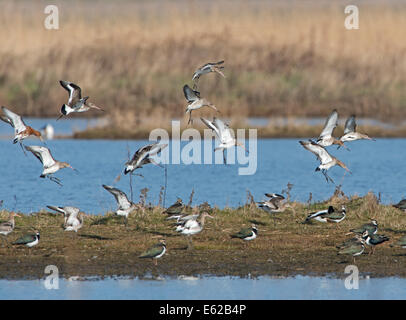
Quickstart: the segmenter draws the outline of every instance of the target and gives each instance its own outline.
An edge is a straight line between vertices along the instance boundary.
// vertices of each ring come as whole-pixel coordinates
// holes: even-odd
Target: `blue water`
[[[64,183],[61,187],[47,179],[41,179],[42,165],[31,153],[24,155],[19,145],[14,145],[8,140],[0,140],[0,199],[4,200],[3,208],[14,209],[23,212],[36,211],[49,205],[75,205],[87,213],[103,213],[109,209],[114,209],[116,205],[113,197],[100,186],[104,184],[114,185],[114,179],[123,171],[127,156],[127,145],[133,155],[137,148],[148,143],[148,141],[70,140],[54,140],[46,142],[57,160],[68,162],[80,172],[78,174],[68,168],[59,171],[56,175]],[[321,173],[313,170],[318,166],[318,162],[313,154],[302,148],[297,139],[258,139],[257,170],[253,175],[238,175],[238,169],[247,165],[168,164],[167,168],[168,184],[166,204],[170,206],[179,196],[187,201],[193,187],[195,191],[194,204],[206,201],[213,205],[234,207],[246,203],[246,191],[250,190],[256,201],[260,201],[265,192],[281,192],[289,181],[294,185],[291,194],[293,200],[306,201],[312,191],[313,200],[321,200],[329,198],[335,190],[334,185],[326,182]],[[406,157],[406,139],[380,139],[376,141],[358,141],[348,144],[351,150],[328,148],[331,152],[344,162],[352,170],[352,175],[346,174],[343,179],[344,170],[336,166],[328,171],[337,184],[341,183],[343,191],[350,195],[356,194],[363,195],[370,191],[381,192],[381,198],[384,203],[398,202],[406,193],[402,177],[406,176],[406,167],[403,162]],[[138,202],[140,189],[147,187],[149,190],[147,202],[158,203],[160,188],[165,182],[163,169],[151,164],[136,171],[145,177],[133,176],[134,201]],[[122,175],[121,180],[115,185],[129,194],[129,176]],[[41,144],[36,140],[27,140],[26,144],[31,145]],[[181,142],[182,149],[188,142]]]
[[[394,278],[360,278],[358,289],[346,290],[344,279],[338,279],[323,277],[296,276],[288,278],[280,278],[262,277],[255,279],[247,279],[224,277],[203,277],[192,280],[168,279],[164,278],[160,280],[120,279],[108,279],[92,281],[71,281],[64,279],[59,279],[59,289],[45,289],[45,280],[21,280],[17,281],[5,280],[0,280],[0,299],[148,299],[178,299],[182,300],[211,299],[293,299],[406,299],[406,279]]]

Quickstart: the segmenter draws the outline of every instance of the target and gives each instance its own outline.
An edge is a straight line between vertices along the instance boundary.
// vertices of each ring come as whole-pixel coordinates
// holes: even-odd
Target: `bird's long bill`
[[[79,171],[71,166],[69,164],[69,168],[70,168],[74,171],[78,173],[79,173]]]
[[[226,76],[217,68],[215,68],[215,71],[223,77],[226,78]]]
[[[65,115],[61,114],[56,120],[57,121],[63,117]]]

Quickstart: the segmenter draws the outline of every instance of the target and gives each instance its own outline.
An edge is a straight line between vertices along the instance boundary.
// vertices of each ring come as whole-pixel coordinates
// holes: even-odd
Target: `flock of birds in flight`
[[[336,165],[340,166],[348,172],[352,173],[343,162],[328,153],[325,148],[333,145],[350,149],[343,143],[362,139],[375,140],[366,135],[356,131],[355,115],[350,116],[346,121],[343,136],[338,139],[333,136],[333,132],[338,124],[338,111],[334,109],[327,119],[318,140],[298,141],[305,149],[315,154],[320,163],[316,170],[322,172],[328,182],[334,182],[327,174],[327,170]],[[24,146],[22,141],[30,136],[38,137],[46,145],[40,132],[25,124],[22,117],[2,105],[0,119],[11,125],[15,132],[13,143],[19,143],[25,155],[25,150],[30,152],[44,165],[40,178],[48,178],[62,187],[61,180],[53,176],[59,169],[68,168],[78,171],[68,163],[60,161],[54,159],[49,148],[42,146]],[[173,205],[162,212],[168,215],[168,220],[175,220],[175,230],[188,238],[188,249],[193,246],[190,236],[197,234],[203,230],[206,218],[214,218],[211,214],[213,210],[208,203],[204,203],[197,207],[197,212],[192,212],[190,205],[184,205],[179,198]],[[216,106],[202,97],[197,88],[198,81],[202,75],[215,72],[225,78],[223,61],[208,63],[197,69],[194,74],[192,79],[194,83],[193,88],[186,84],[183,88],[184,95],[188,103],[185,114],[189,114],[188,125],[193,123],[192,112],[203,107],[208,107],[220,113]],[[363,253],[366,245],[373,247],[390,239],[386,236],[377,235],[378,225],[375,219],[370,224],[366,224],[357,229],[350,230],[357,235],[339,246],[339,254],[349,254],[355,257]],[[62,105],[61,114],[57,120],[72,113],[80,113],[93,109],[105,111],[88,100],[88,96],[82,98],[80,87],[72,82],[60,81],[61,86],[69,92],[68,102]],[[226,164],[225,150],[234,146],[240,146],[248,152],[243,145],[234,138],[233,132],[227,124],[214,116],[212,121],[202,118],[200,119],[206,126],[214,131],[220,142],[215,151],[222,150],[224,162]],[[131,160],[125,163],[124,174],[132,173],[136,170],[147,164],[162,166],[151,158],[168,146],[167,144],[153,143],[142,147],[136,151]],[[83,225],[83,216],[78,208],[69,206],[62,207],[54,206],[46,206],[51,210],[64,215],[64,230],[77,232]],[[112,186],[102,185],[104,189],[111,193],[115,197],[118,207],[114,214],[123,216],[127,226],[128,215],[135,210],[142,209],[140,204],[136,204],[129,200],[124,192]],[[339,223],[346,218],[346,209],[343,205],[339,212],[331,206],[327,209],[309,214],[304,223],[312,221]],[[284,211],[288,209],[295,210],[285,199],[282,195],[274,193],[270,194],[266,193],[267,200],[258,203],[258,207],[271,214]],[[158,243],[139,256],[142,258],[153,258],[155,262],[166,253],[166,242],[162,238]],[[258,235],[257,225],[253,225],[249,228],[243,228],[237,233],[231,235],[232,238],[238,238],[247,241],[255,239]],[[15,224],[14,217],[20,216],[11,211],[9,220],[0,224],[0,231],[8,245],[7,236],[14,230]],[[34,234],[27,234],[12,243],[33,247],[39,243],[40,234],[37,230]],[[396,207],[406,211],[406,200],[402,200]],[[402,247],[406,248],[406,236],[398,242]]]

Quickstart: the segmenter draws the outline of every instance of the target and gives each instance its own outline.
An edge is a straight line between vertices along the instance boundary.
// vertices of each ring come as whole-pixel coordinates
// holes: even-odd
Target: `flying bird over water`
[[[135,152],[132,159],[125,164],[126,168],[125,166],[124,174],[127,174],[134,171],[135,170],[142,167],[144,165],[151,163],[158,166],[162,167],[162,166],[154,161],[151,157],[152,156],[158,154],[165,148],[169,145],[168,144],[164,144],[154,143],[155,144],[150,144],[142,147]]]
[[[352,141],[363,139],[371,140],[375,141],[375,139],[369,137],[368,135],[357,132],[356,133],[356,128],[355,115],[351,115],[346,121],[345,125],[344,134],[339,140],[343,142]]]
[[[186,114],[189,113],[189,119],[188,124],[193,123],[192,116],[192,111],[206,106],[211,108],[218,112],[219,112],[215,105],[205,99],[200,97],[200,93],[199,92],[192,89],[187,85],[186,84],[183,88],[184,95],[187,101],[188,101],[188,105],[186,109]]]
[[[104,111],[103,109],[97,106],[91,102],[87,102],[88,96],[82,98],[81,93],[81,88],[77,85],[71,82],[61,80],[60,83],[62,87],[66,89],[69,93],[69,99],[67,104],[63,104],[61,108],[61,114],[57,120],[58,120],[62,117],[71,113],[78,112],[83,112],[87,111],[92,108],[97,110]]]
[[[314,171],[321,171],[325,177],[328,183],[329,181],[334,182],[327,174],[327,170],[336,165],[337,165],[343,168],[348,172],[351,173],[351,172],[344,163],[328,153],[325,148],[316,143],[312,141],[299,141],[300,144],[306,149],[316,155],[321,164]]]
[[[219,119],[215,118],[214,117],[212,122],[201,117],[201,121],[209,128],[213,130],[216,134],[220,142],[219,146],[214,149],[214,151],[221,150],[223,151],[223,160],[225,164],[226,162],[225,150],[231,147],[236,146],[241,146],[244,150],[248,152],[245,148],[243,144],[239,143],[234,137],[233,131],[229,127],[229,126]]]
[[[221,61],[212,63],[208,63],[204,65],[197,69],[193,75],[192,81],[194,81],[194,89],[197,87],[197,83],[200,78],[201,75],[206,74],[211,72],[215,72],[219,74],[223,77],[225,78],[225,76],[221,70],[225,67],[221,65],[224,63],[224,60]]]
[[[341,140],[337,139],[332,136],[334,130],[338,124],[338,114],[337,110],[334,109],[332,113],[330,114],[326,120],[324,127],[319,137],[316,142],[319,146],[326,147],[335,144],[342,146],[348,149]]]
[[[43,178],[48,177],[52,181],[56,182],[57,184],[62,185],[60,180],[58,178],[51,176],[59,170],[68,167],[75,171],[78,171],[73,168],[70,164],[66,162],[62,162],[58,161],[53,158],[49,149],[45,147],[37,146],[27,146],[24,148],[28,151],[32,152],[35,157],[43,164],[43,171],[40,177]]]
[[[0,119],[9,124],[14,128],[15,132],[15,137],[13,141],[14,144],[18,142],[25,153],[22,142],[24,139],[32,135],[38,137],[42,142],[43,140],[40,132],[25,124],[21,116],[14,113],[5,107],[3,105],[1,108],[4,115],[0,115]]]

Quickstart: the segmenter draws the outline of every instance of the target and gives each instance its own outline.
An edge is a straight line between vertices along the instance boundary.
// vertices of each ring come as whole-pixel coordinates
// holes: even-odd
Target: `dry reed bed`
[[[344,5],[339,2],[314,1],[305,5],[298,1],[286,4],[282,1],[268,3],[260,1],[215,1],[202,2],[182,0],[164,4],[158,1],[121,2],[95,1],[65,3],[56,0],[60,14],[60,31],[44,30],[44,3],[24,1],[0,3],[0,36],[2,43],[0,50],[0,102],[26,115],[35,116],[55,116],[68,95],[58,84],[58,79],[67,79],[79,83],[93,100],[107,110],[115,126],[123,126],[122,113],[126,114],[127,126],[131,127],[148,115],[163,120],[182,115],[186,106],[181,87],[189,82],[196,67],[208,61],[226,59],[226,81],[215,75],[209,75],[201,79],[200,92],[219,107],[223,116],[314,116],[327,115],[335,106],[343,116],[354,112],[359,116],[397,120],[405,114],[406,44],[403,40],[406,32],[406,7],[400,3],[370,4],[363,1],[360,5],[360,30],[349,31],[344,28]]]

